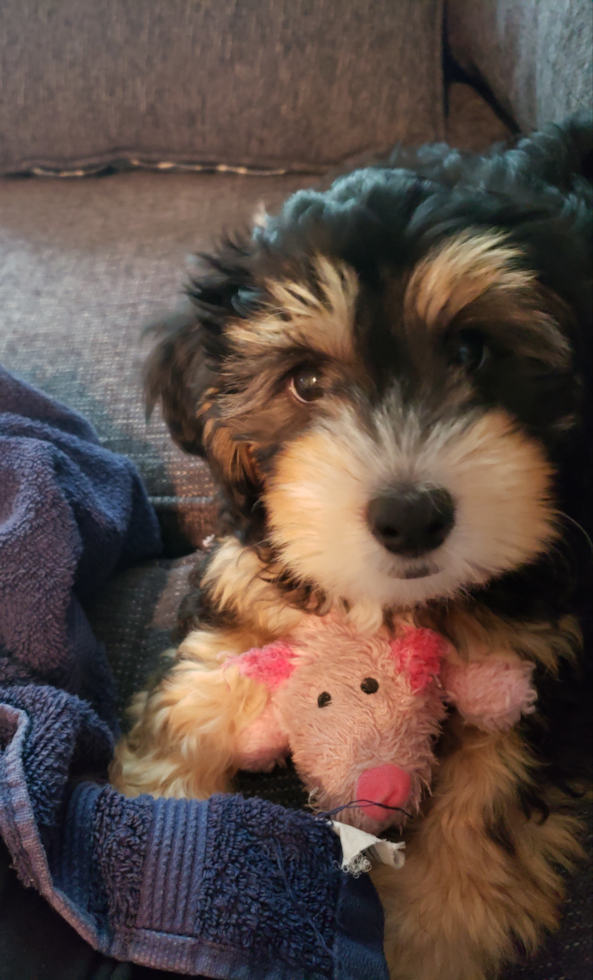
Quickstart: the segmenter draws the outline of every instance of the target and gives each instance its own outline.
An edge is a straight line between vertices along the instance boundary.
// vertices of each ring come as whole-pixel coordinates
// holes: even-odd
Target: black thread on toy
[[[329,811],[318,812],[317,816],[326,819],[330,819],[344,810],[356,808],[363,808],[369,806],[378,806],[386,810],[400,812],[410,819],[412,815],[400,807],[396,807],[366,799],[359,799],[348,802],[350,803],[335,808]]]

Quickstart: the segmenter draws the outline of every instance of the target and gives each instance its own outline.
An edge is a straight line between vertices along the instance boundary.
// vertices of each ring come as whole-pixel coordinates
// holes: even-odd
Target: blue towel
[[[367,875],[355,879],[339,871],[341,852],[338,838],[324,820],[256,799],[217,795],[207,802],[123,797],[107,784],[106,775],[117,731],[113,680],[104,649],[94,638],[83,609],[115,570],[159,554],[159,527],[133,463],[102,448],[91,426],[80,416],[0,368],[0,829],[22,882],[36,888],[93,947],[108,955],[161,969],[230,980],[382,980],[388,976],[382,949],[383,919],[378,899]]]

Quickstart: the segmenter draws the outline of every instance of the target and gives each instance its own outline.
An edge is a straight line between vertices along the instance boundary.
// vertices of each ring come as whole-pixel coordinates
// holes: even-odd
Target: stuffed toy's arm
[[[277,763],[283,764],[289,750],[289,741],[288,736],[281,725],[274,704],[274,693],[292,675],[293,667],[294,648],[289,644],[282,641],[277,641],[262,648],[254,648],[232,660],[242,676],[248,678],[256,685],[267,692],[267,702],[262,712],[238,733],[234,750],[234,763],[241,769],[251,771],[271,771]]]
[[[465,664],[445,662],[441,670],[441,680],[447,699],[457,710],[466,722],[487,731],[504,731],[518,723],[522,716],[534,712],[537,693],[532,683],[533,664],[516,659],[511,660],[498,656],[491,656],[482,661]]]
[[[283,764],[289,751],[289,742],[287,734],[280,727],[273,704],[270,702],[259,717],[237,735],[234,761],[239,769],[250,771],[271,771],[276,764]]]

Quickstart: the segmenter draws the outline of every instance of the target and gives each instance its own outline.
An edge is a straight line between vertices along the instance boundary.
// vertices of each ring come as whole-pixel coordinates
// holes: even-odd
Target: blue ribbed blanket
[[[340,871],[341,844],[327,823],[309,814],[289,811],[257,799],[220,795],[206,802],[123,797],[105,782],[117,729],[113,680],[104,650],[92,634],[83,609],[116,569],[159,554],[159,527],[133,463],[102,448],[93,429],[82,417],[0,368],[0,829],[22,882],[37,889],[92,946],[109,955],[162,969],[231,980],[383,980],[388,976],[382,950],[382,915],[376,894],[366,874],[356,879]]]

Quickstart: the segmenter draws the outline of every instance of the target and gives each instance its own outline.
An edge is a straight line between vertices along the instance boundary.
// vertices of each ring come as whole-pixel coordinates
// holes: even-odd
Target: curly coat
[[[441,145],[397,154],[388,166],[364,169],[338,179],[326,191],[304,190],[291,197],[280,212],[214,252],[189,287],[190,309],[162,325],[145,373],[148,405],[160,401],[173,437],[185,450],[208,458],[223,500],[220,536],[194,576],[179,616],[184,639],[160,681],[135,701],[136,725],[119,749],[114,779],[127,792],[202,796],[226,787],[232,774],[213,742],[249,721],[249,699],[229,691],[229,710],[220,714],[195,698],[196,681],[223,653],[237,653],[290,632],[303,617],[338,608],[361,629],[373,629],[403,610],[447,634],[468,661],[502,649],[535,663],[538,710],[509,733],[484,734],[451,713],[442,742],[432,798],[410,827],[406,866],[396,874],[375,876],[386,910],[386,945],[393,978],[403,980],[481,980],[497,976],[518,945],[530,950],[557,920],[562,888],[557,866],[568,866],[578,853],[578,822],[571,808],[586,769],[589,716],[584,607],[589,567],[591,300],[592,120],[581,116],[483,156],[469,156]],[[430,517],[417,518],[421,499]]]

